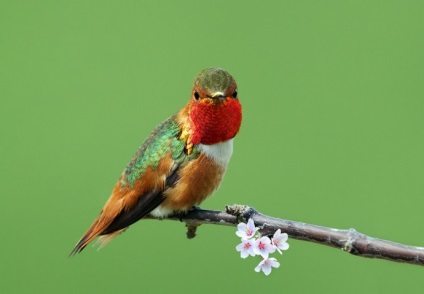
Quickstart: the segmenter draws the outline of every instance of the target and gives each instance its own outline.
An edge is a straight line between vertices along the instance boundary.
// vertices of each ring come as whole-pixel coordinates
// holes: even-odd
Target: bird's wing
[[[188,155],[186,152],[186,141],[180,139],[181,130],[174,116],[164,122],[155,129],[142,145],[122,174],[110,197],[104,206],[99,216],[93,223],[72,251],[71,255],[82,251],[86,245],[99,235],[109,235],[113,237],[127,227],[151,212],[165,200],[164,192],[166,188],[173,186],[179,178],[178,172],[188,162],[198,157],[199,153],[196,151],[192,152]]]

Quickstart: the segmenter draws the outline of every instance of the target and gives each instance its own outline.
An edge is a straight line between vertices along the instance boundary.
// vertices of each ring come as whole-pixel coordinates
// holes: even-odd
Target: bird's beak
[[[224,100],[226,97],[224,93],[222,92],[216,92],[212,94],[211,97],[215,99],[217,99]]]

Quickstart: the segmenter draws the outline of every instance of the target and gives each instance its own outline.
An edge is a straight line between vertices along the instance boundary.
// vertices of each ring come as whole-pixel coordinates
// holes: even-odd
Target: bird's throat
[[[192,144],[203,144],[210,145],[229,140],[235,136],[239,130],[242,119],[242,112],[241,105],[237,99],[229,99],[218,104],[212,103],[198,103],[192,104],[189,113],[190,119],[192,126],[193,134],[191,140]]]

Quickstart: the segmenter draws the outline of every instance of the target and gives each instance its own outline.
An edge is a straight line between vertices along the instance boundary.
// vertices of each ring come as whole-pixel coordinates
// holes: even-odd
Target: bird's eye
[[[199,100],[200,96],[198,92],[196,91],[194,91],[194,96],[195,100]]]
[[[237,89],[235,89],[232,95],[233,98],[237,98],[238,93]]]

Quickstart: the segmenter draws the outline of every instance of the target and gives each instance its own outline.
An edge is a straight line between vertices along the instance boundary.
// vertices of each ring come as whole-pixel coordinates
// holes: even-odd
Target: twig
[[[354,255],[371,258],[379,258],[397,262],[401,262],[419,265],[424,265],[424,248],[405,245],[375,238],[370,237],[360,233],[353,229],[344,230],[325,227],[288,220],[279,219],[264,215],[260,213],[251,207],[243,205],[226,206],[226,211],[215,211],[196,208],[183,215],[173,215],[163,219],[185,221],[187,228],[187,238],[193,238],[196,234],[196,228],[202,224],[210,224],[231,226],[235,226],[242,221],[247,222],[248,218],[252,218],[256,226],[259,227],[262,235],[271,235],[278,229],[288,234],[291,238],[313,242],[341,249]],[[147,218],[154,219],[152,216]]]

